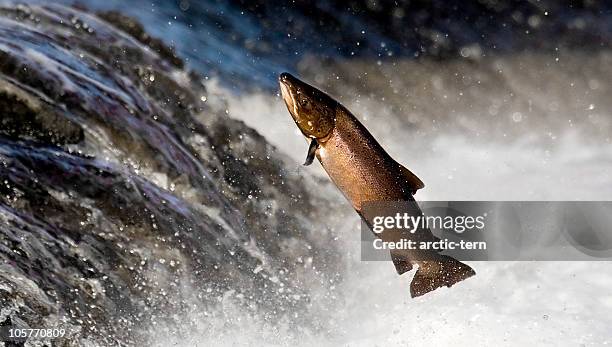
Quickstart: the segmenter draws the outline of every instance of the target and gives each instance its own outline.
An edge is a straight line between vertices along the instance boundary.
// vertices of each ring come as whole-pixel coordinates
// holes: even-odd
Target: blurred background
[[[612,307],[610,264],[606,262],[475,262],[477,277],[416,299],[409,299],[410,273],[398,278],[392,264],[359,260],[359,220],[318,165],[301,167],[308,148],[278,94],[277,75],[286,70],[327,91],[350,109],[396,160],[417,174],[427,186],[416,195],[416,200],[609,200],[612,196],[612,50],[612,3],[604,1],[491,0],[449,1],[238,1],[62,0],[51,5],[44,1],[2,2],[0,27],[3,127],[0,134],[2,192],[0,298],[7,309],[0,313],[0,321],[26,325],[67,325],[73,332],[71,343],[101,345],[148,343],[158,346],[229,345],[491,345],[564,345],[599,346],[612,343],[610,311]]]
[[[285,3],[261,1],[185,1],[86,1],[87,6],[102,10],[115,9],[139,19],[147,31],[174,48],[189,67],[201,72],[210,88],[222,94],[229,92],[228,105],[230,116],[243,120],[297,160],[303,156],[302,140],[284,113],[282,103],[268,98],[278,90],[276,80],[279,72],[290,71],[331,93],[352,110],[396,157],[419,172],[440,180],[423,192],[439,199],[463,199],[469,196],[457,196],[453,186],[462,185],[472,199],[492,198],[481,188],[485,179],[487,186],[495,186],[498,199],[569,199],[606,200],[611,196],[610,175],[610,134],[612,123],[607,112],[609,108],[610,57],[608,50],[612,33],[612,5],[603,1],[361,1],[297,1]],[[425,162],[418,168],[411,164],[416,160]]]

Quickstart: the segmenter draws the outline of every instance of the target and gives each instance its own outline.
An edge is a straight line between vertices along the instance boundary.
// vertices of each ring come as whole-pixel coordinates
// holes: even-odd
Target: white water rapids
[[[303,66],[305,77],[323,84],[359,117],[389,152],[423,179],[427,187],[415,196],[419,200],[607,200],[612,196],[612,147],[610,143],[611,71],[607,52],[590,57],[570,54],[561,57],[563,64],[555,56],[519,56],[487,59],[475,65],[469,62],[434,63],[426,62],[406,62],[378,67],[364,63],[339,63],[314,75],[307,72],[317,67]],[[612,343],[612,293],[612,264],[605,262],[471,262],[478,275],[449,289],[440,289],[417,299],[410,299],[409,289],[412,273],[399,277],[390,263],[359,261],[359,221],[336,190],[320,192],[337,198],[340,217],[332,219],[340,242],[346,243],[347,261],[343,283],[320,287],[321,295],[338,297],[334,307],[313,307],[313,315],[320,313],[324,330],[295,335],[288,327],[267,325],[266,320],[242,316],[239,310],[224,312],[211,327],[189,334],[189,344],[181,338],[160,339],[159,346],[172,342],[182,345],[271,345],[423,346],[434,345],[476,346],[499,345],[600,346]],[[279,98],[262,93],[229,97],[229,115],[244,121],[300,163],[305,159],[307,146]],[[296,174],[327,177],[316,162],[310,168],[296,167]],[[222,94],[227,92],[212,83],[208,87]]]

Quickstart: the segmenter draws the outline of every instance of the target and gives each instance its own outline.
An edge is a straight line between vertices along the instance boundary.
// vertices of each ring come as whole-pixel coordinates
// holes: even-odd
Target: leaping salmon
[[[350,111],[327,94],[287,73],[282,73],[279,78],[282,97],[297,126],[310,143],[304,165],[309,165],[317,158],[326,172],[361,217],[367,222],[362,213],[363,203],[375,201],[414,201],[413,195],[424,186],[423,182],[413,173],[392,159],[362,124],[352,115]],[[448,287],[476,274],[472,268],[448,256],[438,254],[433,251],[425,260],[412,254],[410,250],[395,250],[390,254],[399,275],[412,269],[414,264],[418,266],[410,288],[412,298],[444,286]],[[436,239],[429,229],[421,229],[415,237]],[[385,233],[378,235],[385,241],[394,241]]]

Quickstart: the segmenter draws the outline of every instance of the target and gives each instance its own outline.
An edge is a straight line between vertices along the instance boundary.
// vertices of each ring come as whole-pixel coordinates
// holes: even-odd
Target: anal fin
[[[411,271],[413,267],[412,263],[409,261],[403,256],[393,251],[390,252],[390,253],[392,261],[398,274],[401,275],[404,273]]]

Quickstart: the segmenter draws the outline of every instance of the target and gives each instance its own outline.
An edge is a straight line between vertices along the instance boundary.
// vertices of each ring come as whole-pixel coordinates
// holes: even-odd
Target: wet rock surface
[[[4,2],[0,7],[0,228],[0,323],[17,322],[24,327],[64,327],[69,335],[53,343],[59,345],[78,345],[84,341],[106,345],[134,344],[147,339],[138,331],[173,319],[169,312],[179,315],[195,295],[199,311],[204,311],[229,297],[246,310],[265,312],[269,320],[290,319],[296,324],[317,326],[304,315],[293,314],[307,311],[310,304],[308,282],[336,280],[341,262],[330,232],[320,217],[330,203],[316,194],[316,185],[291,172],[298,165],[277,152],[265,139],[239,121],[226,117],[224,103],[207,94],[199,75],[184,70],[182,61],[164,43],[147,35],[136,21],[113,12],[90,14],[85,9],[51,5],[40,6]]]

